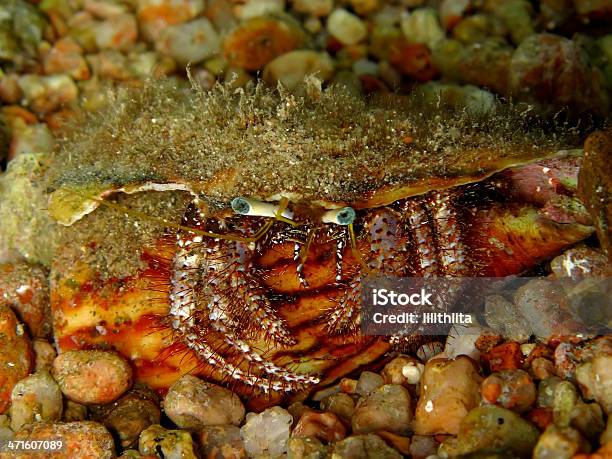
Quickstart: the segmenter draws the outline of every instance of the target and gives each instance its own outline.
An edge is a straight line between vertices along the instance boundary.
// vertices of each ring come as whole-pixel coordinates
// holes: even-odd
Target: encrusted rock
[[[420,362],[413,357],[403,355],[399,355],[385,365],[381,373],[385,383],[389,384],[412,385],[418,383],[413,380],[409,381],[410,377],[413,376],[413,368],[418,369],[422,367],[424,368]]]
[[[480,385],[483,379],[478,373],[476,362],[467,357],[463,356],[449,361],[438,359],[431,360],[427,363],[421,380],[420,393],[415,414],[414,429],[418,435],[428,435],[444,433],[457,434],[461,422],[470,410],[478,405],[480,401]]]
[[[497,406],[490,405],[474,408],[464,417],[457,432],[457,437],[446,440],[439,449],[439,454],[443,453],[452,457],[468,454],[482,450],[499,450],[511,452],[522,458],[528,458],[538,439],[539,433],[537,428],[514,412]]]
[[[535,385],[527,372],[520,370],[508,370],[495,373],[489,376],[483,381],[481,390],[483,398],[488,403],[495,404],[514,411],[520,413],[527,411],[535,401],[537,393]]]
[[[128,390],[132,383],[132,369],[126,360],[117,353],[104,351],[90,351],[76,350],[62,353],[53,361],[52,374],[58,383],[64,395],[75,402],[85,404],[103,404],[112,402]]]
[[[85,458],[110,459],[115,457],[115,446],[111,435],[104,426],[95,422],[85,421],[83,422],[57,423],[38,423],[28,424],[15,434],[15,440],[32,441],[47,441],[53,439],[62,441],[61,457],[70,458]],[[0,453],[0,459],[13,459],[42,457],[38,454],[30,455],[29,453],[13,454],[6,456]]]
[[[405,435],[411,430],[410,426],[412,421],[411,400],[408,390],[401,385],[387,384],[377,389],[368,396],[360,401],[355,409],[351,419],[352,428],[354,433],[368,433],[383,430]]]
[[[240,428],[233,425],[220,425],[216,426],[207,426],[202,429],[198,436],[204,457],[218,459],[239,459],[246,458],[246,452],[240,434]]]
[[[35,357],[35,371],[51,371],[52,364],[57,355],[55,349],[48,341],[41,339],[36,339],[32,341],[32,346]]]
[[[247,453],[251,456],[259,456],[265,454],[274,457],[282,454],[287,451],[287,444],[290,434],[290,430],[293,420],[292,416],[285,410],[280,407],[276,406],[268,409],[259,414],[250,413],[247,417],[246,422],[241,428],[241,437],[244,443]]]
[[[170,459],[197,459],[194,442],[190,433],[182,430],[169,430],[164,428],[158,424],[154,424],[141,433],[139,439],[139,450],[141,454]]]
[[[14,386],[11,396],[11,406],[10,410],[11,420],[11,428],[15,431],[21,429],[24,425],[36,422],[46,421],[51,422],[61,420],[63,405],[62,394],[57,384],[47,371],[35,373],[20,381]]]
[[[0,415],[8,409],[12,391],[17,382],[26,377],[33,366],[33,355],[30,342],[24,331],[24,326],[18,322],[16,317],[9,307],[0,303],[0,335],[2,338],[0,341]]]
[[[334,444],[331,456],[334,459],[352,458],[359,459],[375,458],[380,459],[398,459],[402,457],[399,452],[389,446],[377,435],[370,434],[366,435],[354,435]]]
[[[245,409],[238,396],[229,390],[220,386],[206,382],[192,375],[184,375],[170,387],[164,401],[164,410],[168,417],[178,426],[182,428],[196,430],[209,425],[231,424],[240,425],[245,415]]]
[[[595,399],[602,407],[608,415],[612,414],[612,355],[597,355],[590,361],[579,365],[576,369],[576,379],[581,388],[586,399]]]
[[[156,394],[150,389],[144,386],[137,385],[111,404],[99,407],[92,407],[93,418],[107,427],[118,439],[122,447],[125,448],[136,446],[141,432],[153,424],[159,424],[161,413],[159,407],[159,400]]]

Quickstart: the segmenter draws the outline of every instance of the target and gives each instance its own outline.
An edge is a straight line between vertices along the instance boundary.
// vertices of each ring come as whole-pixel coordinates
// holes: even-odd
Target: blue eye
[[[240,197],[235,197],[231,202],[231,206],[234,211],[238,214],[244,215],[248,215],[251,210],[251,206],[249,202],[244,198]]]

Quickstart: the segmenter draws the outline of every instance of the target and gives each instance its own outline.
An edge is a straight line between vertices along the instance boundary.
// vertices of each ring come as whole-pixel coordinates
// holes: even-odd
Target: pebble
[[[517,370],[508,370],[495,373],[487,377],[483,382],[481,388],[481,392],[484,400],[488,403],[495,404],[519,413],[523,413],[530,409],[535,402],[537,395],[536,387],[528,373],[519,369]]]
[[[53,360],[56,358],[57,354],[54,347],[47,341],[42,339],[36,339],[32,341],[32,346],[35,357],[35,365],[34,369],[36,372],[41,371],[50,371],[52,366]]]
[[[110,459],[115,457],[115,448],[112,436],[105,427],[98,423],[89,421],[84,422],[52,423],[41,422],[26,425],[15,434],[15,440],[34,441],[44,441],[52,439],[63,441],[61,457],[70,458],[85,458]],[[27,453],[10,455],[11,459],[42,457],[50,457],[37,454],[31,455]],[[9,459],[9,457],[0,453],[0,459]]]
[[[52,334],[52,322],[49,302],[48,271],[40,266],[24,262],[0,264],[0,297],[15,311],[18,318],[26,324],[29,335],[33,338],[50,338]],[[34,146],[29,141],[29,135],[24,138],[25,133],[21,132],[18,145],[12,145],[12,155],[19,154],[27,150],[26,145]],[[28,125],[32,131],[39,135],[39,141],[44,142],[46,133],[43,129],[44,124],[37,123],[33,125]],[[18,127],[15,120],[12,124],[14,129],[20,130],[21,122]]]
[[[319,440],[313,437],[293,437],[288,440],[287,457],[289,459],[324,459],[330,457],[327,447]]]
[[[327,19],[327,30],[331,36],[338,40],[342,45],[353,45],[358,43],[365,39],[367,32],[366,24],[357,16],[342,8],[338,8],[331,13]]]
[[[433,436],[429,436],[413,435],[411,438],[409,453],[411,458],[416,459],[425,459],[431,456],[436,454],[439,444]]]
[[[378,10],[383,2],[380,0],[348,0],[352,8],[358,15],[362,16],[366,16]]]
[[[251,18],[269,15],[275,15],[282,14],[285,8],[285,0],[247,0],[242,4],[234,8],[234,15],[238,18],[243,21]]]
[[[424,367],[418,360],[413,357],[405,355],[399,355],[385,365],[381,372],[381,374],[386,384],[397,384],[405,386],[415,385],[421,377],[420,373],[416,382],[410,382],[416,380],[414,372],[415,369],[421,373]]]
[[[183,430],[167,430],[157,423],[147,428],[140,434],[138,446],[139,452],[143,455],[150,455],[156,457],[162,457],[166,459],[197,459],[196,450],[191,434]]]
[[[505,370],[514,370],[521,367],[524,359],[519,343],[515,342],[507,342],[494,347],[488,352],[482,355],[482,361],[488,364],[491,372],[495,372]]]
[[[240,434],[240,428],[234,425],[219,425],[215,426],[206,426],[199,432],[198,437],[204,457],[218,459],[239,459],[246,458],[246,452]]]
[[[178,426],[185,429],[196,430],[209,425],[229,424],[240,425],[245,415],[245,408],[238,396],[224,387],[209,383],[191,375],[184,375],[170,387],[164,401],[164,413]]]
[[[42,76],[30,74],[19,77],[18,83],[23,93],[24,103],[33,111],[40,114],[46,114],[59,109],[73,102],[75,102],[78,96],[78,88],[72,78],[65,74]]]
[[[535,426],[512,411],[492,405],[473,408],[462,420],[456,438],[450,438],[443,443],[437,453],[444,457],[453,457],[470,454],[482,450],[499,450],[513,453],[522,458],[528,458],[538,439],[539,432]]]
[[[375,432],[382,430],[404,435],[408,434],[411,430],[412,413],[411,410],[411,399],[410,394],[407,389],[400,385],[388,384],[378,388],[369,395],[358,402],[351,418],[351,423],[353,432],[358,434]]]
[[[138,37],[138,30],[136,18],[130,13],[113,16],[104,21],[97,23],[95,27],[95,39],[98,49],[115,49],[123,51],[129,51],[135,44]]]
[[[509,0],[504,2],[500,2],[498,6],[494,9],[493,14],[503,20],[510,33],[512,40],[515,45],[519,45],[528,37],[534,34],[535,30],[533,18],[533,7],[530,2],[523,0]]]
[[[527,321],[517,309],[513,302],[500,295],[488,295],[485,300],[485,307],[484,316],[487,324],[495,332],[510,340],[522,343],[528,340],[531,333],[531,331]]]
[[[451,29],[460,21],[470,6],[470,0],[441,0],[438,11],[441,23],[446,30]]]
[[[540,437],[533,452],[532,459],[570,459],[576,454],[590,452],[590,447],[586,441],[577,430],[570,427],[558,427],[551,424]]]
[[[287,444],[290,434],[290,429],[293,422],[292,416],[284,409],[278,406],[266,409],[266,410],[259,414],[248,414],[246,422],[241,428],[240,434],[245,446],[248,456],[259,456],[265,454],[272,456],[277,456],[283,454],[287,451]]]
[[[275,18],[257,17],[243,22],[226,36],[223,42],[223,48],[224,54],[230,64],[248,70],[259,70],[274,59],[301,46],[305,39],[304,34],[295,23]]]
[[[182,66],[189,64],[196,64],[220,52],[221,40],[218,34],[209,20],[205,18],[200,18],[189,22],[177,25],[167,27],[161,34],[160,38],[156,42],[156,48],[160,53],[171,56],[174,59]]]
[[[61,418],[63,407],[62,394],[57,384],[47,371],[37,372],[19,381],[14,387],[11,396],[11,405],[10,409],[11,423],[12,430],[17,431],[27,424],[35,422],[48,421],[48,422],[59,421]]]
[[[402,457],[399,452],[386,444],[378,435],[371,434],[365,435],[354,435],[334,444],[331,456],[332,459],[342,459],[346,458],[363,459],[373,458],[380,459],[398,459]]]
[[[91,68],[93,75],[103,79],[122,81],[131,79],[133,76],[130,70],[126,56],[119,51],[110,49],[108,50],[104,50],[96,54],[87,55],[86,59]]]
[[[144,37],[148,40],[153,41],[157,39],[162,31],[168,26],[182,23],[191,20],[200,14],[204,10],[205,4],[205,0],[135,0],[137,5],[137,16],[139,27]]]
[[[128,390],[132,383],[132,369],[126,360],[117,353],[112,352],[92,350],[91,351],[75,350],[62,353],[54,360],[52,368],[52,375],[58,383],[64,395],[75,402],[83,404],[103,404],[112,402]]]
[[[594,399],[601,405],[607,415],[612,414],[612,355],[597,355],[591,360],[576,367],[576,379],[586,399]]]
[[[44,71],[47,75],[61,73],[66,73],[76,80],[86,80],[90,78],[91,74],[85,58],[83,56],[83,49],[74,38],[69,36],[56,41],[43,57],[43,67]]]
[[[477,364],[467,356],[461,356],[453,360],[434,359],[427,363],[421,380],[420,393],[415,413],[414,428],[415,433],[420,435],[449,434],[457,434],[461,422],[470,410],[478,405],[480,401],[480,385],[483,379],[478,373]]]
[[[315,437],[327,443],[339,441],[346,437],[347,431],[340,419],[333,413],[329,412],[319,413],[311,410],[302,414],[294,428],[291,435],[294,437]]]
[[[334,0],[292,0],[292,4],[294,9],[299,13],[306,14],[318,17],[323,17],[329,15],[333,9],[334,4]]]
[[[583,49],[569,39],[554,34],[535,34],[526,38],[514,52],[510,65],[510,89],[515,96],[530,102],[546,103],[556,108],[568,107],[576,115],[586,112],[605,113],[609,106],[609,98],[602,86],[602,79],[597,77]]]
[[[66,422],[82,421],[86,420],[88,415],[88,411],[87,406],[77,403],[67,399],[64,399],[64,404],[63,415],[62,420]]]
[[[350,419],[355,409],[355,403],[353,399],[350,395],[343,393],[338,393],[330,395],[322,400],[321,399],[320,406],[321,410],[333,413],[345,419]]]
[[[0,76],[0,101],[10,105],[18,103],[22,97],[22,92],[19,86],[18,81],[18,74],[13,74],[6,73]]]
[[[564,278],[568,277],[574,280],[582,279],[588,277],[593,277],[608,276],[612,275],[612,268],[608,262],[607,256],[602,251],[587,247],[577,247],[568,250],[553,259],[550,264],[551,270],[555,277],[560,278]]]
[[[141,386],[137,385],[124,394],[116,401],[108,405],[96,407],[92,407],[92,418],[106,426],[111,433],[118,439],[122,448],[137,447],[139,436],[143,430],[154,424],[159,424],[161,415],[159,404],[159,400],[155,392],[145,386]]]
[[[6,412],[10,405],[10,400],[12,391],[16,384],[30,373],[33,366],[33,355],[30,340],[24,332],[23,325],[19,323],[14,314],[8,306],[0,303],[0,334],[3,338],[0,342],[0,414]]]
[[[281,55],[266,65],[263,72],[263,78],[270,86],[276,86],[277,82],[281,83],[284,87],[294,92],[299,92],[303,87],[305,79],[308,75],[314,75],[319,79],[323,81],[327,81],[333,76],[334,70],[334,65],[332,60],[327,53],[308,50],[297,50]]]
[[[446,36],[440,24],[437,12],[434,8],[419,8],[409,13],[406,13],[402,16],[401,27],[404,36],[409,43],[421,43],[426,45],[432,50],[438,42]]]
[[[530,366],[531,373],[534,378],[539,380],[543,380],[549,378],[555,374],[555,369],[554,364],[551,360],[542,357],[538,357],[533,359]]]
[[[368,371],[363,371],[358,379],[355,391],[356,394],[364,397],[369,395],[375,390],[382,386],[384,383],[383,377],[376,373]]]

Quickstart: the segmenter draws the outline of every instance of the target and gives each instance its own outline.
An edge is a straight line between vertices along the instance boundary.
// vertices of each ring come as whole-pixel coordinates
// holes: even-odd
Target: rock
[[[349,2],[354,11],[361,16],[366,16],[374,12],[380,8],[382,2],[379,0],[349,0]]]
[[[405,355],[399,355],[385,365],[381,373],[385,383],[388,384],[397,384],[405,386],[416,384],[420,378],[421,374],[416,382],[414,382],[414,369],[424,369],[424,366],[415,358]]]
[[[167,27],[156,42],[156,48],[160,53],[171,56],[174,59],[182,66],[189,64],[196,64],[206,59],[219,53],[221,45],[220,37],[209,20],[205,18],[200,18],[189,22],[177,25]]]
[[[178,426],[184,429],[197,430],[209,425],[233,424],[239,426],[245,416],[245,409],[239,397],[229,390],[217,385],[206,382],[192,375],[184,375],[170,387],[164,401],[164,410],[167,416]]]
[[[453,28],[453,38],[454,38],[466,44],[475,43],[482,41],[493,33],[493,24],[490,16],[483,14],[474,14],[463,19]]]
[[[35,112],[42,114],[46,114],[59,109],[75,101],[78,96],[78,88],[70,76],[63,74],[42,76],[31,74],[27,74],[20,77],[18,82],[24,96],[25,103]]]
[[[90,78],[91,74],[86,61],[83,55],[83,48],[71,37],[64,37],[54,43],[53,47],[46,53],[43,59],[43,69],[46,74],[66,73],[76,80],[85,80]]]
[[[320,403],[321,410],[333,413],[345,419],[350,419],[355,409],[355,402],[348,394],[342,393],[336,393],[338,394],[333,394],[323,399]]]
[[[410,43],[402,40],[395,43],[389,54],[389,61],[401,74],[421,82],[425,82],[430,80],[437,76],[438,72],[434,65],[430,50],[425,44],[419,43]]]
[[[219,425],[217,426],[207,426],[202,429],[198,435],[202,451],[205,458],[224,459],[239,459],[246,458],[246,452],[240,434],[240,428],[233,425]]]
[[[64,403],[63,416],[62,420],[66,422],[82,421],[86,420],[88,415],[88,411],[87,406],[77,403],[67,399],[64,399]]]
[[[480,399],[480,386],[482,379],[477,370],[477,364],[468,357],[462,356],[452,360],[433,359],[427,363],[421,380],[420,393],[415,414],[415,420],[413,425],[415,433],[419,435],[428,435],[444,433],[457,434],[462,420],[472,408],[478,406]]]
[[[92,418],[106,426],[111,433],[118,439],[122,448],[137,447],[139,436],[143,430],[154,424],[159,424],[161,415],[159,404],[159,400],[155,392],[145,386],[139,386],[137,385],[122,396],[116,401],[108,405],[97,407],[92,407]]]
[[[113,352],[92,350],[91,351],[75,350],[62,353],[53,361],[52,374],[58,383],[64,395],[75,402],[83,404],[103,404],[112,402],[128,390],[132,383],[132,369],[126,360],[118,354]]]
[[[456,438],[450,438],[443,443],[437,453],[441,455],[445,454],[452,457],[469,454],[482,450],[500,450],[510,452],[522,458],[529,458],[532,450],[538,440],[539,432],[536,427],[513,412],[493,405],[473,408],[462,420]]]
[[[132,14],[127,13],[117,15],[110,17],[106,20],[99,23],[95,26],[95,36],[96,44],[99,49],[115,49],[123,51],[128,51],[135,45],[138,35],[138,31],[136,19]]]
[[[589,452],[591,448],[578,431],[570,427],[559,427],[552,425],[547,428],[541,436],[538,441],[533,452],[532,459],[571,459],[575,454]]]
[[[488,295],[485,300],[485,310],[484,315],[487,325],[497,333],[512,341],[521,342],[527,341],[531,333],[531,330],[527,320],[521,314],[513,303],[500,295]]]
[[[314,437],[319,439],[328,443],[343,440],[346,436],[346,429],[343,424],[337,416],[331,412],[319,413],[313,411],[309,411],[302,414],[292,432],[292,437]]]
[[[294,437],[289,439],[288,444],[287,459],[324,459],[329,457],[328,448],[321,443],[321,441],[316,438],[310,437]]]
[[[602,85],[604,79],[590,64],[587,56],[584,51],[571,40],[557,35],[549,34],[535,34],[526,38],[514,52],[510,65],[510,88],[513,95],[527,101],[550,105],[555,109],[567,108],[576,115],[587,112],[602,114],[607,112],[609,105],[609,99]]]
[[[30,342],[24,331],[23,325],[18,322],[17,319],[9,307],[0,302],[0,335],[2,338],[0,341],[0,414],[4,413],[10,406],[10,400],[13,389],[17,383],[29,374],[33,366],[33,355]]]
[[[241,437],[244,443],[248,456],[257,456],[266,454],[270,456],[277,456],[283,454],[287,451],[287,444],[290,434],[290,430],[293,420],[292,416],[285,410],[277,406],[265,410],[259,414],[248,414],[246,422],[241,428]]]
[[[0,100],[6,104],[10,105],[18,103],[22,97],[22,92],[18,84],[18,75],[14,73],[10,74],[5,73],[4,75],[0,76]]]
[[[484,400],[488,403],[495,404],[519,413],[527,412],[535,402],[537,393],[535,385],[528,373],[519,369],[517,370],[507,370],[492,374],[483,381],[481,388],[481,392]]]
[[[520,368],[522,365],[523,359],[523,355],[520,348],[520,344],[516,342],[507,342],[494,347],[485,354],[482,355],[482,361],[487,363],[492,373],[493,372],[508,370],[514,370]]]
[[[95,422],[85,421],[83,422],[55,423],[34,423],[25,426],[15,434],[15,440],[34,441],[61,440],[62,444],[61,456],[67,458],[85,458],[110,459],[115,457],[115,449],[113,439],[111,435],[104,426]],[[13,459],[36,457],[42,457],[38,454],[32,455],[26,453],[9,456]],[[4,455],[0,453],[0,458],[5,459]]]
[[[12,429],[10,427],[10,418],[6,415],[0,415],[0,441],[3,440],[8,440],[13,438],[14,437],[14,433]]]
[[[510,0],[500,3],[494,10],[494,15],[502,19],[510,33],[513,43],[519,45],[528,37],[534,34],[535,30],[533,18],[533,7],[527,0]]]
[[[133,75],[129,67],[127,59],[125,55],[119,51],[111,49],[101,51],[100,53],[87,55],[86,59],[91,68],[93,75],[103,79],[108,79],[121,81],[131,79]]]
[[[353,45],[358,43],[366,37],[367,33],[367,28],[364,22],[357,16],[342,8],[338,8],[331,13],[327,19],[327,29],[330,35],[339,41],[342,45]]]
[[[441,0],[439,7],[439,15],[441,23],[446,30],[451,29],[459,22],[470,6],[470,0]]]
[[[137,8],[137,15],[139,26],[145,38],[152,41],[158,38],[160,33],[168,26],[183,23],[192,19],[199,15],[204,10],[205,0],[136,0]]]
[[[436,454],[439,443],[435,439],[433,436],[427,436],[413,435],[411,438],[409,453],[413,459],[425,459],[431,456]]]
[[[36,339],[32,341],[32,346],[35,357],[35,366],[34,371],[51,371],[52,364],[57,355],[55,349],[48,341],[41,339]]]
[[[612,355],[597,355],[590,361],[579,365],[576,369],[576,379],[586,399],[595,399],[602,407],[608,416],[612,413]]]
[[[607,256],[602,251],[587,247],[576,247],[566,251],[552,260],[550,266],[552,272],[556,278],[564,278],[568,277],[574,280],[577,280],[592,277],[603,277],[612,275],[612,267],[608,262]],[[585,166],[584,161],[580,172],[582,172]],[[589,157],[588,152],[584,154]]]
[[[403,387],[399,385],[388,384],[377,389],[358,403],[351,418],[351,423],[353,432],[358,434],[375,432],[381,430],[388,431],[402,435],[409,433],[411,429],[412,414],[411,409],[411,400],[409,392]]]
[[[364,397],[369,395],[375,390],[382,386],[384,382],[383,378],[379,374],[368,371],[363,371],[358,380],[355,390],[356,394]]]
[[[57,384],[47,371],[35,373],[18,382],[14,387],[11,396],[11,406],[10,410],[12,430],[17,431],[27,424],[35,422],[51,422],[60,420],[62,415],[63,405],[62,394]]]
[[[34,338],[50,338],[52,332],[51,313],[49,301],[48,271],[39,266],[21,262],[20,263],[0,264],[0,298],[14,310],[18,318],[26,324],[29,334]]]
[[[402,457],[399,452],[389,446],[377,435],[369,434],[367,435],[354,435],[334,444],[331,456],[332,459],[367,459],[371,458],[382,459],[398,459]]]
[[[331,12],[333,8],[334,4],[334,0],[292,0],[293,7],[297,12],[314,16],[319,17],[328,16]]]
[[[139,439],[139,452],[144,455],[151,455],[155,457],[162,457],[166,459],[198,459],[196,453],[194,452],[195,448],[191,434],[189,432],[181,430],[169,430],[164,428],[158,424],[154,424],[142,432]]]
[[[552,377],[555,373],[554,363],[550,360],[542,357],[538,357],[533,359],[531,363],[531,373],[535,379],[542,380]]]
[[[325,81],[329,80],[333,75],[334,69],[333,62],[328,54],[309,50],[297,50],[281,55],[264,67],[263,78],[270,85],[275,86],[279,82],[288,89],[294,92],[303,86],[306,76],[314,74],[319,79]]]
[[[401,28],[405,38],[410,43],[419,43],[426,44],[432,50],[438,42],[445,37],[445,35],[438,18],[437,11],[431,8],[418,8],[412,12],[404,14],[401,21]]]
[[[257,70],[261,69],[272,60],[301,46],[305,39],[305,35],[298,25],[287,20],[264,17],[256,17],[248,20],[240,24],[226,36],[223,42],[223,48],[224,54],[230,64],[248,70]]]
[[[234,15],[242,21],[256,17],[261,17],[261,16],[282,14],[285,8],[285,0],[247,0],[240,5],[234,8]]]

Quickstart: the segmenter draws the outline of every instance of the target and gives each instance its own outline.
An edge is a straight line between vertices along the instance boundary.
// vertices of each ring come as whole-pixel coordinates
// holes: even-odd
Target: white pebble
[[[258,457],[264,455],[274,457],[284,454],[287,450],[287,442],[289,438],[293,418],[289,412],[279,406],[275,406],[266,410],[259,414],[251,414],[247,415],[245,425],[240,429],[240,434],[249,457]]]
[[[405,365],[402,369],[402,374],[406,379],[409,384],[417,384],[420,380],[424,369],[424,365],[417,363],[416,365],[410,364]]]
[[[357,16],[343,9],[337,9],[332,12],[327,21],[327,28],[330,34],[344,45],[353,45],[363,40],[367,34],[367,28],[364,22]]]

